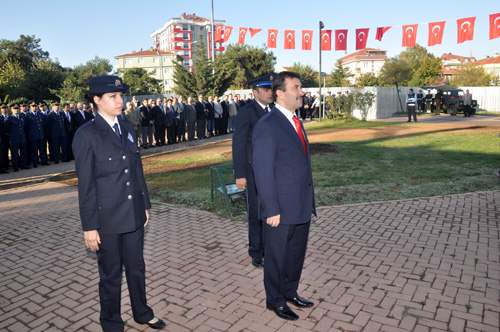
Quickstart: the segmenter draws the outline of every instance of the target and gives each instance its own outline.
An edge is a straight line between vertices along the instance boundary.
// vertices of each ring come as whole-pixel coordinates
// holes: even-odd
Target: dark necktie
[[[301,123],[299,119],[294,115],[293,118],[293,120],[295,124],[296,129],[300,139],[301,139],[306,155],[307,158],[307,151],[306,144],[302,129]]]
[[[116,122],[113,126],[115,133],[120,142],[122,141],[120,131],[117,123]]]
[[[268,106],[266,104],[265,110],[264,108],[266,114],[267,113],[270,111]]]

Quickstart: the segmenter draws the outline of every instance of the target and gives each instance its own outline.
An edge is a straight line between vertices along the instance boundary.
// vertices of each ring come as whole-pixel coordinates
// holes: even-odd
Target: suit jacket
[[[262,117],[255,126],[252,137],[253,149],[253,168],[259,203],[259,217],[262,219],[280,214],[280,224],[300,224],[310,222],[311,214],[315,214],[315,200],[309,146],[307,136],[304,132],[307,150],[307,157],[301,141],[295,129],[285,116],[278,109],[273,108],[271,112]]]
[[[235,178],[248,178],[252,171],[252,160],[253,156],[252,145],[252,135],[254,127],[260,118],[264,116],[266,111],[254,100],[252,102],[248,103],[243,107],[240,110],[237,114],[234,121],[235,131],[233,134],[232,143],[233,165]]]
[[[185,105],[186,121],[188,122],[192,122],[196,121],[197,117],[196,110],[195,111],[194,105],[187,104]]]
[[[215,112],[213,103],[208,102],[206,103],[205,103],[207,110],[208,108],[208,113],[206,115],[207,120],[214,120],[215,116]]]
[[[222,100],[220,104],[221,104],[223,110],[222,117],[223,118],[227,118],[229,117],[228,102],[226,100]]]
[[[148,105],[147,107],[143,105],[140,108],[140,114],[142,119],[141,122],[141,126],[143,127],[147,127],[151,124],[148,122],[152,121],[152,114],[150,109]]]
[[[176,124],[176,117],[175,110],[173,106],[165,106],[165,122],[167,126],[171,126]]]
[[[472,105],[472,94],[468,93],[470,94],[464,94],[463,99],[463,104],[466,105]]]
[[[198,100],[195,104],[196,116],[196,120],[205,120],[206,118],[205,110],[206,108],[206,104],[208,103],[203,103],[199,101]]]
[[[104,234],[120,234],[134,231],[143,226],[146,220],[145,210],[151,208],[147,187],[144,177],[142,163],[133,125],[118,118],[122,139],[120,143],[114,131],[100,114],[96,114],[95,118],[83,126],[76,132],[72,147],[74,152],[76,169],[78,178],[79,206],[82,225],[84,231],[97,229]]]
[[[186,115],[184,110],[186,105],[178,101],[173,105],[178,123],[180,121],[186,121]]]
[[[83,118],[79,110],[76,110],[74,114],[74,124],[75,132],[79,128],[84,124],[92,119],[92,114],[89,114],[91,113],[85,111],[83,112],[84,116]]]
[[[165,119],[166,115],[161,108],[157,105],[151,109],[151,117],[154,122],[154,126],[157,127],[161,128],[162,127],[165,125]]]
[[[68,120],[67,113],[63,112],[64,123],[64,127],[66,132],[66,136],[69,137],[73,136],[75,131],[75,127],[74,122],[75,122],[74,117],[75,117],[75,113],[69,112],[68,113],[70,117],[70,120]]]

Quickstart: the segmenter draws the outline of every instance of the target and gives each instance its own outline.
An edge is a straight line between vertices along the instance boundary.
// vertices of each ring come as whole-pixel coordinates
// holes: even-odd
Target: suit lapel
[[[298,135],[296,130],[295,129],[286,117],[282,113],[280,110],[277,109],[273,111],[275,113],[276,118],[280,125],[283,129],[290,137],[298,149],[299,149],[303,152],[303,156],[307,159],[306,154],[301,140]],[[307,139],[305,135],[306,142],[307,144]],[[308,144],[305,145],[308,146]]]
[[[118,147],[123,148],[122,144],[124,135],[122,133],[122,142],[118,140],[114,131],[102,117],[98,112],[95,117],[95,120],[97,125],[100,130],[100,131],[104,138],[114,144]],[[122,128],[122,132],[124,134],[123,130]]]

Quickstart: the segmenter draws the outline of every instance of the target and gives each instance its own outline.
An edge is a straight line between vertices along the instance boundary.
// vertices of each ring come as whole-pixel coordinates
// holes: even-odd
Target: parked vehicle
[[[455,86],[448,85],[444,85],[440,86],[431,85],[429,86],[423,86],[422,89],[426,92],[430,89],[433,96],[432,103],[432,112],[435,108],[434,103],[434,97],[437,91],[437,90],[441,90],[443,95],[443,103],[441,108],[444,113],[448,113],[452,116],[454,116],[458,113],[463,113],[464,109],[463,101],[464,91],[460,89]],[[476,111],[478,105],[476,100],[472,100],[471,111],[472,109],[472,115],[474,115]]]

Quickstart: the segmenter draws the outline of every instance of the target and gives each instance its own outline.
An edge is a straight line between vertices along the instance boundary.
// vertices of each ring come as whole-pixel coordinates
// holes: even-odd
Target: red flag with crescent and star
[[[276,43],[278,32],[278,30],[276,29],[269,29],[268,32],[268,48],[274,48],[278,47],[275,45],[278,43]]]
[[[440,22],[435,22],[429,23],[429,29],[428,46],[432,46],[437,45],[442,43],[442,39],[445,25],[446,21],[442,21]]]
[[[458,19],[457,22],[457,31],[458,29],[457,38],[457,43],[462,43],[466,41],[471,41],[473,40],[474,32],[475,17],[468,17],[470,18]]]
[[[295,30],[285,30],[285,36],[284,49],[295,49]]]
[[[248,28],[244,28],[240,27],[239,30],[239,38],[238,43],[240,44],[244,44],[245,40],[245,38]]]
[[[331,51],[331,38],[332,30],[321,30],[321,50],[324,51]]]
[[[366,49],[366,46],[369,30],[369,28],[364,28],[362,29],[356,29],[356,50]]]
[[[257,33],[261,31],[263,29],[253,28],[249,28],[250,34],[251,38],[252,37]]]
[[[215,32],[214,41],[216,42],[220,42],[222,38],[222,34],[224,30],[224,29],[223,25],[216,25],[215,28]]]
[[[313,30],[302,30],[302,50],[311,50],[312,42]]]
[[[496,14],[492,14],[488,17],[490,17],[490,25],[489,38],[490,40],[495,39],[500,37],[500,13]]]
[[[389,26],[385,27],[378,27],[376,33],[376,35],[375,39],[379,41],[383,41],[382,40],[383,35],[393,26]]]
[[[418,26],[418,24],[413,24],[415,25],[403,25],[402,29],[403,31],[403,36],[402,47],[412,47],[416,45],[416,38]]]
[[[231,34],[233,27],[231,26],[225,26],[224,33],[224,42],[227,42]]]
[[[336,51],[341,50],[347,50],[347,42],[346,42],[348,30],[347,29],[344,29],[340,30],[335,30],[335,49]]]

